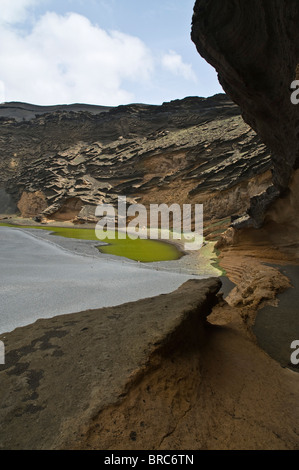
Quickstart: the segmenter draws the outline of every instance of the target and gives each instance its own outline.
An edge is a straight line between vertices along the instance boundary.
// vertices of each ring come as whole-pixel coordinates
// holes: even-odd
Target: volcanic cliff
[[[298,107],[291,102],[291,84],[298,77],[299,45],[298,25],[299,17],[299,5],[297,0],[250,0],[245,2],[241,0],[197,0],[194,9],[192,32],[192,39],[201,55],[217,70],[220,83],[231,98],[241,107],[243,118],[258,134],[271,151],[271,157],[273,164],[273,184],[261,195],[251,201],[250,216],[247,225],[259,227],[270,218],[281,223],[294,223],[298,203],[295,188],[298,177],[299,149],[298,135],[299,131]],[[284,207],[277,218],[272,212],[267,215],[268,208],[279,198],[283,198],[277,209]]]
[[[115,204],[118,195],[125,195],[130,202],[153,203],[205,203],[205,220],[218,220],[244,213],[249,206],[250,198],[267,189],[271,183],[271,161],[269,151],[241,117],[240,109],[225,94],[207,98],[190,97],[157,106],[135,104],[113,108],[107,108],[79,105],[45,108],[19,103],[9,103],[0,106],[0,201],[2,205],[0,213],[19,211],[22,217],[38,217],[55,220],[72,220],[76,222],[95,222],[95,206],[104,202]]]

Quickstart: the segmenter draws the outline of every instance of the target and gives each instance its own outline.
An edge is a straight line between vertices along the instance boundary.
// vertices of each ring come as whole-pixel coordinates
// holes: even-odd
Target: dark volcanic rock
[[[7,118],[14,119],[17,121],[21,121],[30,120],[35,117],[39,115],[56,112],[88,112],[94,114],[98,114],[109,111],[111,107],[91,105],[80,104],[48,106],[40,106],[26,103],[16,102],[8,102],[0,105],[0,118]]]
[[[4,189],[0,189],[0,202],[1,212],[3,211],[4,214],[14,214],[17,210],[16,204],[14,202],[11,197]]]
[[[0,122],[0,186],[15,199],[23,216],[44,216],[60,220],[94,221],[95,206],[101,203],[116,203],[118,195],[128,196],[130,202],[153,203],[205,203],[205,217],[218,219],[242,212],[248,208],[249,196],[255,196],[269,186],[271,162],[269,152],[241,117],[239,108],[224,93],[207,99],[191,97],[157,106],[137,104],[108,109],[99,107],[89,112],[89,107],[71,108],[38,108],[34,118],[35,107],[31,105],[13,104],[0,106],[0,111],[4,116]],[[14,119],[21,116],[20,112],[27,113],[25,120]]]
[[[255,200],[250,212],[258,225],[262,223],[266,208],[288,187],[293,169],[297,169],[299,162],[299,107],[291,104],[291,84],[296,78],[296,68],[299,61],[299,1],[292,0],[197,0],[195,4],[192,31],[192,39],[198,51],[218,72],[220,82],[227,93],[242,109],[245,121],[257,132],[264,142],[272,151],[274,188],[263,197]]]

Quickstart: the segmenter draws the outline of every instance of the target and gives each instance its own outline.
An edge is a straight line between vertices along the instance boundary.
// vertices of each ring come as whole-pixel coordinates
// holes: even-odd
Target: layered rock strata
[[[224,95],[217,95],[207,99],[193,97],[166,103],[161,106],[131,105],[108,109],[80,109],[67,107],[62,109],[38,108],[34,117],[35,108],[29,105],[15,104],[0,106],[3,116],[0,123],[0,185],[18,205],[21,216],[28,217],[39,216],[56,220],[95,221],[95,209],[98,204],[105,203],[116,204],[118,195],[127,196],[128,202],[155,203],[204,203],[206,219],[213,220],[241,214],[249,207],[249,199],[268,188],[271,183],[271,160],[267,149],[242,119],[239,108]]]

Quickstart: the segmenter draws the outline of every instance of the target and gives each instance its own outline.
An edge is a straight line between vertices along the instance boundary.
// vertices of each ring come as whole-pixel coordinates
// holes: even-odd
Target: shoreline
[[[175,245],[177,249],[181,251],[183,255],[179,260],[175,260],[164,262],[151,262],[147,263],[139,262],[115,255],[105,254],[100,251],[100,257],[98,248],[100,241],[92,241],[68,238],[55,235],[55,239],[51,238],[55,232],[50,231],[52,227],[66,227],[74,229],[95,229],[95,224],[89,224],[77,226],[69,222],[52,222],[48,224],[42,224],[26,219],[6,219],[20,229],[25,225],[31,225],[31,229],[25,228],[24,230],[35,236],[39,239],[45,239],[49,242],[72,253],[85,255],[119,263],[146,269],[172,273],[172,272],[187,273],[184,267],[178,267],[178,262],[184,258],[192,261],[189,267],[188,274],[192,272],[192,276],[196,277],[199,273],[193,273],[196,262],[196,257],[194,253],[184,251],[182,247],[184,241],[180,240],[163,240],[163,243],[167,243]],[[280,354],[283,342],[275,332],[268,337],[269,333],[267,323],[264,318],[274,313],[279,324],[279,319],[286,316],[290,310],[282,307],[280,300],[286,298],[288,290],[283,292],[284,293],[275,295],[276,306],[267,305],[264,307],[259,307],[253,315],[251,333],[259,344],[262,350],[269,354],[273,359],[278,361],[282,367],[289,367],[298,373],[298,368],[288,364],[286,350]],[[210,257],[210,264],[218,270],[218,274],[212,272],[203,276],[206,278],[216,275],[221,279],[222,285],[220,292],[224,299],[233,297],[238,287],[231,276],[226,273],[221,261],[223,257],[220,251],[212,260]],[[267,265],[281,271],[293,267],[286,265],[287,260],[281,260],[281,264],[269,264],[261,260],[255,260],[262,265]],[[34,230],[35,227],[43,227],[47,230]],[[221,273],[218,269],[223,269],[225,274]],[[49,236],[40,235],[48,232]],[[89,246],[88,253],[86,253],[87,246]],[[102,242],[103,246],[109,243]],[[288,274],[287,278],[292,281]]]
[[[2,302],[2,323],[1,332],[11,330],[16,327],[29,324],[42,317],[51,317],[65,313],[69,314],[91,308],[98,308],[116,305],[120,305],[129,301],[136,301],[142,298],[149,298],[160,294],[172,292],[189,279],[204,278],[208,276],[195,276],[174,271],[168,272],[161,270],[147,269],[140,263],[116,261],[109,257],[105,258],[86,253],[79,253],[73,250],[79,244],[68,239],[63,248],[56,242],[27,232],[23,230],[1,227],[0,232],[1,278],[0,287]],[[81,246],[86,247],[85,242]]]
[[[214,250],[215,242],[207,242],[200,250],[194,251],[186,251],[184,248],[184,241],[180,240],[173,240],[151,240],[172,245],[183,255],[179,258],[174,260],[161,261],[141,262],[117,255],[103,253],[99,249],[100,255],[108,259],[119,260],[122,262],[137,263],[149,269],[157,269],[163,271],[176,272],[196,275],[212,276],[226,276],[225,271],[221,268],[218,257]],[[27,230],[36,229],[42,232],[48,232],[52,234],[51,229],[56,227],[60,228],[81,229],[95,229],[95,224],[87,224],[77,225],[70,222],[52,222],[45,224],[35,222],[30,219],[14,218],[4,220],[0,218],[0,223],[7,223],[18,226],[16,228]],[[69,240],[79,240],[66,237],[59,237],[59,234],[55,234],[56,241],[59,246],[66,244],[61,242],[62,238]],[[90,244],[96,243],[101,247],[101,241],[92,241],[91,239]],[[102,242],[103,247],[110,244],[106,242]],[[22,228],[27,225],[31,228]],[[89,240],[81,240],[82,242]]]
[[[0,415],[6,431],[0,439],[0,448],[71,449],[147,449],[188,448],[212,450],[255,449],[292,449],[298,447],[298,440],[292,430],[298,420],[294,411],[297,390],[299,391],[298,374],[289,369],[284,369],[257,344],[243,315],[243,310],[232,301],[243,294],[249,285],[243,275],[243,284],[232,276],[227,265],[228,277],[189,280],[175,291],[156,296],[114,306],[40,319],[31,324],[0,335],[0,339],[6,343],[9,363],[0,372],[2,383],[6,384],[0,392],[12,398],[0,410]],[[206,292],[203,297],[212,301],[199,317],[200,285],[212,286],[213,295]],[[260,269],[259,265],[253,270],[246,259],[244,264],[249,284]],[[208,427],[216,420],[223,422],[219,432]],[[74,249],[87,245],[85,241],[75,240],[72,244]],[[54,247],[58,240],[53,241],[48,231],[38,231],[47,237]],[[44,423],[43,432],[35,431],[35,422]],[[35,387],[16,387],[16,379]],[[166,425],[157,427],[156,411]],[[70,239],[60,238],[58,242],[70,247]],[[265,275],[275,275],[276,269],[268,267]],[[137,262],[127,260],[128,264],[136,269]],[[137,440],[131,441],[130,436],[134,430]],[[172,321],[181,318],[174,329]],[[28,434],[23,432],[24,428],[33,430]],[[280,429],[283,416],[285,429]],[[164,330],[162,341],[158,332]],[[114,267],[122,263],[119,257]],[[186,317],[190,320],[187,328]]]

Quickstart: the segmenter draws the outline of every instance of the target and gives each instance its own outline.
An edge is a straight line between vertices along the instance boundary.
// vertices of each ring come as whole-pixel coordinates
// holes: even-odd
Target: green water
[[[105,241],[109,245],[99,246],[98,248],[100,252],[123,257],[142,262],[147,262],[168,261],[180,259],[183,255],[173,244],[147,239],[143,239],[137,238],[133,240],[127,236],[125,240],[119,239],[116,232],[114,240],[112,231],[108,236]],[[55,235],[69,238],[87,240],[98,240],[94,229],[71,228],[59,227],[47,227],[25,226],[18,226],[10,224],[0,224],[0,226],[4,226],[17,228],[38,229],[50,231]]]

